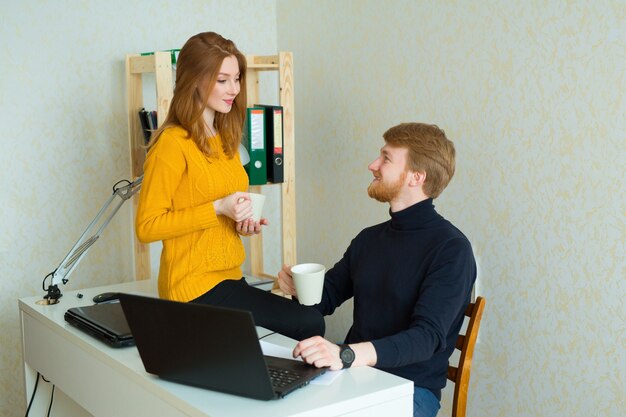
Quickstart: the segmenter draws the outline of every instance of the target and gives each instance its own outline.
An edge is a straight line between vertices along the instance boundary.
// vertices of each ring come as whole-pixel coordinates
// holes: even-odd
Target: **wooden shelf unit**
[[[296,264],[296,209],[295,186],[295,148],[293,74],[293,57],[291,52],[281,52],[277,55],[267,56],[247,55],[247,95],[248,107],[259,102],[259,73],[265,71],[278,71],[279,104],[283,107],[284,183],[267,185],[281,187],[282,263]],[[158,126],[162,124],[169,109],[173,95],[173,82],[171,56],[170,52],[156,52],[152,55],[126,55],[126,78],[131,174],[133,180],[142,175],[146,152],[143,133],[138,114],[143,106],[143,92],[142,75],[148,73],[155,73]],[[150,255],[148,245],[140,243],[133,232],[134,245],[135,280],[150,279]],[[251,274],[258,277],[276,278],[264,271],[263,260],[263,242],[261,234],[250,238],[250,260]],[[261,186],[250,186],[250,192],[261,193]],[[138,197],[133,199],[133,219],[136,212]]]

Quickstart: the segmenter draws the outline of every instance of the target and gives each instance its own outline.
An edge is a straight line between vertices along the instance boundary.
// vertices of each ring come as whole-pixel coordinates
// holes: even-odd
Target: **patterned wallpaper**
[[[622,1],[380,1],[278,0],[278,47],[294,52],[297,151],[298,259],[333,265],[361,228],[388,219],[387,207],[368,198],[365,190],[372,177],[366,168],[383,144],[381,135],[388,127],[407,120],[437,123],[455,143],[459,154],[456,177],[435,204],[441,213],[461,228],[471,240],[481,268],[477,291],[488,300],[476,352],[470,390],[468,416],[586,416],[621,417],[626,407],[626,298],[625,225],[626,197],[623,182],[626,159],[626,3]],[[349,305],[330,319],[329,338],[341,340],[351,321]],[[441,416],[450,415],[451,388],[446,389]]]
[[[2,127],[0,161],[0,187],[2,198],[0,212],[0,417],[24,416],[25,406],[22,378],[22,360],[17,298],[42,294],[41,283],[44,276],[55,268],[109,196],[113,183],[130,176],[127,132],[124,60],[125,54],[180,47],[188,38],[198,32],[212,30],[234,40],[244,53],[276,54],[276,4],[274,0],[250,1],[121,1],[98,2],[77,0],[64,2],[26,0],[19,2],[3,2],[0,30],[0,55],[2,63],[0,82],[0,123]],[[65,288],[70,290],[132,280],[130,204],[123,207],[73,274]]]

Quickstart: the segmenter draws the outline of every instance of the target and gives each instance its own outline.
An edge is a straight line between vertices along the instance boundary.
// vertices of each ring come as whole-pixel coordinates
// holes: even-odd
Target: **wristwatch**
[[[355,353],[349,345],[345,344],[341,344],[340,346],[339,344],[340,350],[340,351],[339,355],[343,365],[343,369],[345,369],[350,368],[355,359]]]

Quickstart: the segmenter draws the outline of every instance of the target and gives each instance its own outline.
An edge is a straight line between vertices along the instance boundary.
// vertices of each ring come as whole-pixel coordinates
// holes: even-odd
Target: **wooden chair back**
[[[470,318],[465,335],[459,335],[455,348],[461,351],[458,367],[449,366],[447,376],[448,380],[454,382],[455,386],[453,401],[452,417],[466,417],[467,398],[473,354],[476,341],[485,304],[485,299],[479,296],[474,303],[470,303],[465,312],[465,316]]]

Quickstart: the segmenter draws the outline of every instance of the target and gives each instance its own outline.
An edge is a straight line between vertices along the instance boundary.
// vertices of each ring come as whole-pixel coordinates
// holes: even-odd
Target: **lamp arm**
[[[91,247],[97,240],[124,203],[140,190],[143,177],[142,175],[132,182],[125,180],[120,181],[114,184],[112,194],[102,207],[96,216],[90,223],[74,245],[55,270],[47,275],[44,279],[43,287],[47,294],[43,297],[51,304],[55,304],[62,295],[58,287],[59,283],[66,284],[70,275]],[[46,290],[45,286],[45,280],[50,276],[50,284]],[[119,197],[112,209],[110,209],[116,197]],[[122,183],[126,183],[126,185],[118,186]],[[104,216],[108,211],[108,216]]]

